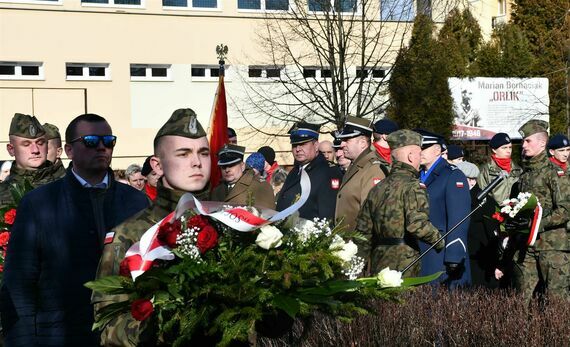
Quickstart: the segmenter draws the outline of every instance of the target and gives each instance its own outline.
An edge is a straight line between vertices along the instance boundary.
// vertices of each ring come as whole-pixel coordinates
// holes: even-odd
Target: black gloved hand
[[[464,267],[463,262],[459,263],[445,263],[446,270],[446,274],[447,274],[449,279],[454,280],[460,279],[461,278],[464,271]]]
[[[518,217],[508,219],[505,223],[505,230],[510,233],[513,232],[518,232],[525,229],[529,229],[530,227],[530,217],[526,216],[522,217],[516,216]]]

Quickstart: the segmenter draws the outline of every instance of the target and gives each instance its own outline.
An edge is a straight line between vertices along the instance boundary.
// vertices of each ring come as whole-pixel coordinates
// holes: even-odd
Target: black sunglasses
[[[115,146],[117,137],[113,135],[84,135],[86,136],[79,137],[69,142],[72,143],[82,140],[83,144],[88,148],[96,148],[99,144],[100,140],[106,148],[112,148]]]

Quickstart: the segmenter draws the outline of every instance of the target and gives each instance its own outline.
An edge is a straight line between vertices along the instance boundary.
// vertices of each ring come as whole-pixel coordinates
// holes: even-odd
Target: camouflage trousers
[[[519,251],[515,256],[515,261],[513,271],[513,281],[514,287],[522,293],[526,301],[530,302],[535,292],[540,293],[545,293],[551,295],[555,295],[567,301],[570,301],[570,252],[553,250],[543,251],[530,250],[525,254]]]

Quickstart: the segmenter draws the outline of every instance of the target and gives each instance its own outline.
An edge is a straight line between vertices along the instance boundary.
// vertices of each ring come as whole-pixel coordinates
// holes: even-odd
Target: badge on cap
[[[340,184],[340,180],[338,178],[335,178],[331,179],[331,188],[336,190],[339,189]]]
[[[188,126],[188,130],[190,133],[191,134],[196,134],[197,132],[197,118],[195,117],[190,117],[190,118]]]
[[[32,137],[35,137],[37,133],[37,130],[35,126],[33,125],[35,124],[30,124],[28,129],[29,133]]]
[[[464,187],[464,183],[462,182],[456,182],[456,187],[458,188],[462,188]]]

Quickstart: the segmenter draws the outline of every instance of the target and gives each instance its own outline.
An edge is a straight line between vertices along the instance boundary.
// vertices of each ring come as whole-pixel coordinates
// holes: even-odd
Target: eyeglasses
[[[88,148],[96,148],[101,141],[106,148],[112,148],[115,146],[117,137],[113,135],[84,135],[86,136],[79,137],[71,141],[71,143],[78,142],[76,141],[82,140],[83,144]]]

